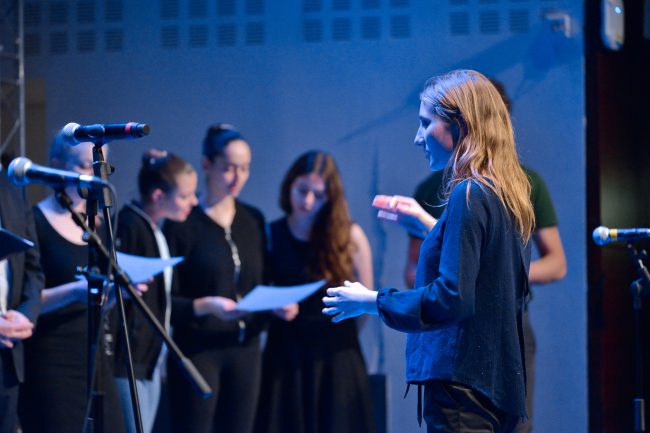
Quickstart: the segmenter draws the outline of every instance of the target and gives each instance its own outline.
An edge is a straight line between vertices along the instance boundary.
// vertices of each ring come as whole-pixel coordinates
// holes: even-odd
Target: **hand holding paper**
[[[377,217],[388,221],[397,222],[401,226],[410,234],[423,239],[431,230],[437,221],[421,207],[417,201],[411,197],[395,195],[391,196],[385,195],[377,195],[373,200],[372,206],[379,209]]]

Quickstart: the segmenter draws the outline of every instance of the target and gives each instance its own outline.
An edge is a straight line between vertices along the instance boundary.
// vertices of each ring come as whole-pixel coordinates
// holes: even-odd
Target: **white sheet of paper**
[[[117,262],[121,269],[126,272],[134,283],[146,282],[163,271],[168,266],[174,266],[184,260],[184,257],[172,257],[168,259],[145,257],[127,254],[121,252],[117,252]]]
[[[237,309],[245,311],[261,311],[270,310],[283,307],[290,304],[298,303],[312,294],[322,287],[326,282],[324,279],[316,282],[302,285],[292,286],[270,286],[258,285],[242,299],[237,303]]]

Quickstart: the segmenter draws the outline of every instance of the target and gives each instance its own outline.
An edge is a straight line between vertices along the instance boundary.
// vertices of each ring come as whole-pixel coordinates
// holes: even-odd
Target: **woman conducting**
[[[534,225],[534,216],[530,198],[530,185],[517,157],[510,119],[501,95],[484,75],[471,70],[457,70],[428,80],[421,95],[420,123],[415,142],[422,147],[432,169],[447,168],[449,181],[446,188],[447,209],[422,244],[414,289],[403,291],[389,288],[374,292],[357,283],[346,282],[343,286],[329,289],[324,313],[332,315],[335,322],[366,313],[378,314],[388,326],[407,333],[407,382],[424,388],[424,416],[429,432],[511,432],[519,418],[525,418],[525,368],[523,360],[522,309],[528,291],[529,241]],[[397,200],[392,204],[397,213],[401,204]]]

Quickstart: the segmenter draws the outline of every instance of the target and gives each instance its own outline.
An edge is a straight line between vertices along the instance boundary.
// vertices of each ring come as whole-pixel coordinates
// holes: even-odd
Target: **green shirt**
[[[535,218],[535,229],[558,226],[558,221],[554,207],[547,186],[539,174],[532,170],[526,167],[522,167],[529,178],[531,185],[531,199],[534,210]],[[444,170],[435,171],[417,186],[414,197],[423,208],[427,212],[437,219],[440,217],[446,206],[443,194],[443,176]]]

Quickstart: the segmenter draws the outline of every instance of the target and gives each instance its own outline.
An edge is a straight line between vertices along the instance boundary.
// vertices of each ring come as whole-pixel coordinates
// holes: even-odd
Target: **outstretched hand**
[[[424,210],[416,200],[410,197],[395,195],[391,196],[385,195],[377,195],[373,200],[372,206],[379,209],[377,216],[378,218],[398,223],[401,226],[410,234],[423,239],[438,221]]]
[[[326,306],[322,311],[324,314],[332,316],[332,322],[337,322],[364,314],[378,314],[376,302],[377,296],[377,292],[368,289],[358,282],[353,283],[349,281],[345,281],[343,286],[331,288],[327,289],[327,297],[323,297],[323,301]]]

